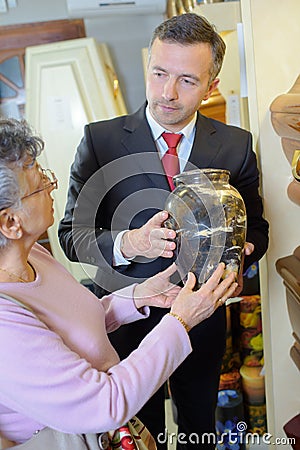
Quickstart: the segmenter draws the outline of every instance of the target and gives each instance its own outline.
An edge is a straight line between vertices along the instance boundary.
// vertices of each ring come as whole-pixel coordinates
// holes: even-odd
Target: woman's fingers
[[[191,272],[189,272],[188,275],[187,282],[186,280],[185,287],[186,289],[193,290],[194,287],[196,282],[196,276]]]
[[[208,288],[214,290],[219,284],[221,278],[224,272],[225,266],[226,265],[222,262],[223,263],[219,263],[216,269],[209,279],[205,283]]]
[[[158,276],[163,278],[166,279],[167,279],[176,272],[177,268],[175,263],[173,263],[163,271],[158,274]]]
[[[226,301],[229,298],[233,295],[239,283],[235,282],[234,283],[235,276],[234,272],[228,275],[228,277],[224,280],[223,280],[221,284],[214,290],[214,294],[216,298],[216,305],[218,306],[222,306]]]

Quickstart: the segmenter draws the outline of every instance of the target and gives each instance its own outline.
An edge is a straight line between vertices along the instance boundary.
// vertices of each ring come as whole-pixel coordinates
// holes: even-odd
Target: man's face
[[[146,95],[148,102],[151,114],[158,123],[169,131],[175,132],[180,130],[189,123],[195,113],[200,107],[202,100],[207,100],[220,81],[217,79],[210,83],[210,70],[212,66],[212,52],[209,44],[205,43],[201,43],[193,45],[182,45],[175,43],[167,43],[156,39],[153,44],[147,71]]]

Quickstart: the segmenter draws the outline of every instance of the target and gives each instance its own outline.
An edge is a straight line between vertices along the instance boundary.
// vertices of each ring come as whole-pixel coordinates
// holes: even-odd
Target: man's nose
[[[178,99],[178,95],[177,86],[176,80],[171,77],[170,77],[165,83],[163,91],[163,98],[169,101]]]

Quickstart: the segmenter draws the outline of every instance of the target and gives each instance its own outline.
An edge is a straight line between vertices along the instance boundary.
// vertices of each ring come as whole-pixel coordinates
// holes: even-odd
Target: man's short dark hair
[[[217,32],[215,26],[208,21],[205,17],[192,13],[186,13],[166,20],[156,27],[152,36],[149,47],[149,56],[150,58],[153,42],[157,39],[170,43],[175,43],[183,45],[194,45],[200,43],[207,43],[211,46],[213,59],[213,64],[210,75],[210,83],[214,80],[220,71],[222,66],[226,47],[225,43],[221,37]]]

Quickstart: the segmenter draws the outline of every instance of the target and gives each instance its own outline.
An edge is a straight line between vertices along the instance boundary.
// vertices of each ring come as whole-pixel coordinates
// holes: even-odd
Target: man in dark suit
[[[189,13],[165,21],[155,29],[150,45],[147,73],[147,101],[136,113],[86,125],[83,138],[78,148],[71,170],[69,191],[65,214],[59,228],[59,240],[69,259],[99,266],[95,281],[95,291],[99,296],[133,282],[138,282],[162,270],[172,262],[175,232],[162,227],[167,214],[162,211],[170,190],[161,160],[168,148],[162,137],[163,132],[183,133],[177,150],[180,161],[180,171],[210,167],[230,170],[230,183],[240,191],[246,205],[248,224],[244,268],[262,257],[268,246],[268,224],[263,218],[262,202],[258,192],[259,178],[255,154],[252,149],[252,138],[249,132],[205,117],[198,112],[201,102],[209,97],[219,82],[217,76],[221,68],[226,45],[205,18]],[[170,388],[178,413],[178,448],[214,448],[213,438],[209,434],[214,432],[214,418],[220,370],[225,344],[225,331],[226,327],[225,308],[220,308],[213,316],[192,330],[190,337],[194,351],[175,372],[170,379]],[[130,353],[167,311],[153,308],[149,319],[127,325],[109,336],[122,359]],[[160,448],[166,448],[163,437],[165,427],[164,406],[165,393],[161,388],[138,414],[156,438]]]

